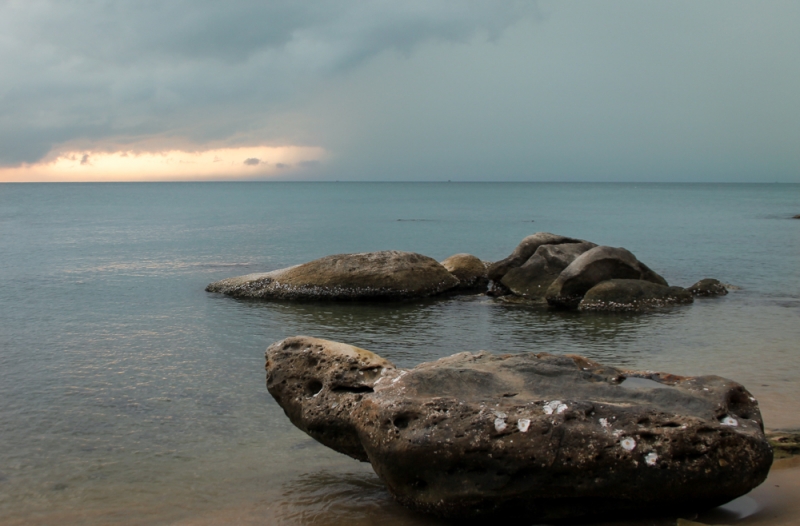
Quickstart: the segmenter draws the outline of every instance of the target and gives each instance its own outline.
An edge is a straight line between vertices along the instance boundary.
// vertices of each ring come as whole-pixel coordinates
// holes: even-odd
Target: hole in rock
[[[318,380],[315,379],[308,382],[305,387],[305,392],[307,396],[313,396],[317,394],[322,390],[323,384]]]
[[[406,414],[402,414],[395,417],[393,423],[395,427],[399,429],[403,429],[407,428],[411,421],[416,418],[412,415]]]
[[[340,385],[332,388],[332,391],[336,393],[341,393],[345,392],[350,393],[370,393],[375,392],[373,388],[365,385],[351,386],[344,386]]]
[[[428,483],[421,479],[417,479],[413,481],[408,485],[415,489],[424,489],[428,487]]]

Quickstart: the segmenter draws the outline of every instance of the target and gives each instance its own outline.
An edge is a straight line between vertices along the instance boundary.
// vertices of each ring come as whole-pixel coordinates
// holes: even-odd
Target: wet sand
[[[374,475],[365,471],[342,475],[334,473],[311,474],[289,482],[280,491],[268,491],[256,499],[236,501],[217,509],[188,509],[176,503],[137,508],[117,509],[74,510],[15,518],[6,518],[2,524],[9,526],[64,524],[112,524],[130,526],[158,525],[195,526],[251,525],[322,526],[369,526],[377,524],[384,526],[444,526],[451,523],[411,512],[393,502]],[[788,526],[800,523],[800,455],[776,460],[766,481],[752,492],[723,506],[694,517],[638,519],[634,520],[593,522],[593,526],[691,526],[695,524],[757,526]]]

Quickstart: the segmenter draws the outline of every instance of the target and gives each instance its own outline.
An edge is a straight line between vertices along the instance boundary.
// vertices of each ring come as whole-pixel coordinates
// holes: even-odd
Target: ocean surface
[[[395,505],[369,467],[324,448],[293,427],[265,389],[264,352],[268,345],[290,335],[310,335],[350,343],[373,351],[405,367],[461,351],[577,353],[613,365],[690,375],[717,374],[739,380],[759,398],[767,428],[800,428],[800,220],[800,185],[417,183],[164,183],[156,184],[0,184],[0,524],[258,524],[389,525],[439,524]],[[504,303],[480,296],[377,305],[241,301],[203,291],[207,283],[227,277],[282,268],[329,254],[394,249],[419,252],[440,260],[463,251],[491,261],[506,257],[524,236],[543,230],[628,249],[672,284],[685,286],[709,276],[739,287],[727,296],[642,315],[566,313]]]

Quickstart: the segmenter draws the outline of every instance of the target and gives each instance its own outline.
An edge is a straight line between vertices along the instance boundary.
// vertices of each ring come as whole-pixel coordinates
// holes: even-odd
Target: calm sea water
[[[610,364],[684,374],[718,374],[739,380],[759,397],[768,427],[800,427],[800,264],[800,221],[788,218],[800,212],[800,185],[451,184],[335,183],[0,185],[0,523],[162,524],[436,524],[432,520],[407,512],[392,502],[369,467],[321,447],[292,426],[265,390],[263,352],[270,343],[291,335],[310,335],[357,344],[406,367],[464,350],[576,352]],[[280,268],[333,253],[395,249],[419,252],[440,259],[464,251],[492,261],[506,256],[524,236],[543,230],[628,249],[674,284],[686,286],[703,277],[715,277],[741,288],[728,296],[647,315],[588,315],[501,304],[481,296],[388,305],[293,304],[240,301],[204,292],[205,284],[225,277]]]

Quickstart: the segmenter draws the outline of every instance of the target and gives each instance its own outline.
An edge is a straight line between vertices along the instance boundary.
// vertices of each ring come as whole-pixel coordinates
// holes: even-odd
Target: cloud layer
[[[158,135],[165,141],[198,143],[309,140],[314,137],[283,137],[279,129],[259,134],[272,117],[324,79],[350,70],[386,49],[408,54],[420,43],[431,40],[465,41],[480,30],[494,36],[535,7],[529,2],[411,0],[402,2],[368,1],[302,2],[291,0],[221,2],[206,0],[125,1],[28,0],[0,2],[0,61],[3,73],[0,83],[0,163],[36,162],[62,142],[123,144]]]
[[[606,2],[409,0],[404,2],[339,0],[323,2],[272,1],[146,0],[0,0],[0,167],[15,167],[16,177],[67,158],[219,151],[240,148],[315,148],[302,162],[273,162],[275,170],[263,176],[379,180],[521,180],[800,181],[800,31],[800,4],[793,1],[754,2],[734,0],[651,2],[612,0]],[[240,169],[264,167],[259,153],[237,159]]]

